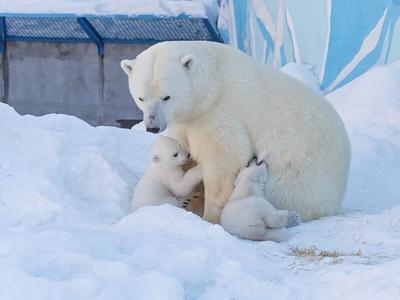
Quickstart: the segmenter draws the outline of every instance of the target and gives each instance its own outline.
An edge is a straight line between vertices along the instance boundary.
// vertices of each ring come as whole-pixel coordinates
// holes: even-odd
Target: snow
[[[197,17],[209,17],[215,23],[217,18],[219,6],[217,0],[81,0],[77,1],[65,0],[0,0],[0,11],[3,13],[63,13],[90,14],[107,14],[138,15],[178,16],[182,14]]]
[[[129,213],[129,202],[136,183],[146,167],[149,147],[156,137],[142,131],[103,127],[93,128],[76,118],[63,115],[49,115],[41,117],[21,116],[5,104],[0,104],[0,296],[4,300],[87,299],[341,299],[400,299],[400,190],[398,182],[400,175],[400,63],[373,69],[354,81],[327,96],[343,117],[351,137],[353,152],[353,159],[348,192],[340,214],[305,223],[288,230],[286,242],[253,242],[238,239],[228,234],[218,225],[213,225],[186,211],[166,205],[158,207],[145,207],[134,213]]]
[[[319,93],[322,93],[317,75],[314,72],[314,68],[310,65],[294,63],[288,63],[281,68],[279,69],[283,72],[301,81],[310,87],[315,91]]]
[[[400,62],[391,65],[376,67],[361,77],[332,93],[327,97],[335,106],[344,120],[352,139],[353,171],[350,177],[346,206],[350,209],[359,209],[365,212],[376,213],[383,209],[387,209],[400,202],[400,187],[399,183],[400,175]]]

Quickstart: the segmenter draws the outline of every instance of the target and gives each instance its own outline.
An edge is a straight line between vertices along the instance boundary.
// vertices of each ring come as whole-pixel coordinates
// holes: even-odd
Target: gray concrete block
[[[0,102],[1,102],[5,103],[7,99],[7,82],[8,78],[7,65],[6,57],[4,54],[0,54]]]
[[[8,103],[14,107],[19,113],[24,114],[42,115],[50,113],[60,113],[74,115],[94,125],[98,125],[101,121],[101,70],[97,53],[97,48],[92,44],[35,43],[19,42],[9,42],[7,46],[7,52],[9,76]]]
[[[6,56],[0,59],[0,101],[10,103],[20,114],[30,114],[38,116],[50,113],[62,113],[76,116],[95,126],[100,125],[120,126],[117,120],[142,120],[142,114],[133,101],[129,92],[127,78],[120,66],[120,61],[125,58],[134,58],[141,52],[149,47],[149,45],[134,45],[106,44],[104,57],[98,56],[96,45],[87,43],[73,43],[8,42]]]
[[[129,92],[127,76],[120,67],[120,61],[127,58],[132,59],[134,58],[143,51],[147,49],[150,45],[137,45],[115,44],[105,44],[104,69],[104,115],[103,124],[108,125],[117,125],[116,120],[120,119],[141,120],[143,115],[134,102]]]

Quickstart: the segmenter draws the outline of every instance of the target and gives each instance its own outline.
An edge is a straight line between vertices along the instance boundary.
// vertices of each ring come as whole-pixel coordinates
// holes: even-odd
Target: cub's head
[[[212,82],[207,70],[207,66],[203,66],[204,57],[201,57],[192,51],[191,44],[183,42],[164,42],[151,47],[142,53],[134,60],[121,60],[121,67],[128,76],[129,86],[130,92],[136,104],[143,112],[144,123],[146,127],[147,131],[155,133],[162,132],[172,121],[184,123],[193,118],[194,114],[198,113],[206,103],[205,97],[212,87]],[[197,100],[201,98],[201,103]]]
[[[164,136],[159,136],[153,145],[151,149],[151,164],[160,168],[165,169],[178,169],[182,168],[182,165],[186,163],[190,156],[189,152],[185,151],[174,139]]]
[[[263,190],[267,182],[268,175],[267,172],[267,167],[266,163],[262,160],[259,164],[255,158],[247,167],[242,169],[239,173],[234,183],[235,187],[241,185],[249,187],[255,192],[255,190]]]

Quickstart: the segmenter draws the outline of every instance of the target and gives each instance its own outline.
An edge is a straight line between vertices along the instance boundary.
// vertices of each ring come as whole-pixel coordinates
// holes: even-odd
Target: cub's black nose
[[[146,128],[147,133],[148,132],[155,133],[159,133],[160,132],[160,128],[154,127],[152,128]]]

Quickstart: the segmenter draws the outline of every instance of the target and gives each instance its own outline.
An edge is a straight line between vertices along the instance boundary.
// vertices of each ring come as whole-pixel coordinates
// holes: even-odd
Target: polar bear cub
[[[182,166],[190,159],[190,154],[181,147],[174,139],[163,136],[159,136],[151,148],[151,161],[146,171],[143,176],[139,181],[134,192],[132,203],[132,209],[134,210],[147,205],[158,205],[167,203],[178,207],[182,206],[179,199],[183,199],[190,196],[193,192],[198,184],[202,181],[202,177],[200,167],[196,166],[185,172]]]
[[[234,183],[234,189],[228,202],[223,209],[221,216],[221,226],[228,232],[241,238],[252,240],[266,240],[279,241],[283,240],[286,226],[290,227],[296,225],[300,222],[300,218],[296,213],[285,210],[277,210],[265,199],[264,192],[265,185],[267,181],[267,167],[264,161],[258,163],[254,159],[248,166],[240,171]]]

